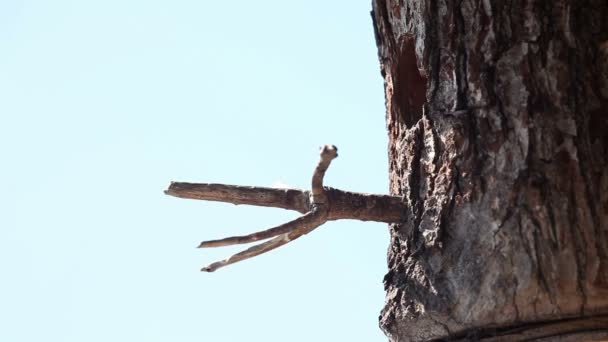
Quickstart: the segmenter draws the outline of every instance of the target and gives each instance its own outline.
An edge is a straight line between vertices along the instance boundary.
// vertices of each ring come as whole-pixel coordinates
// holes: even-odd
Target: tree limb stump
[[[212,272],[222,267],[262,254],[286,244],[310,232],[330,220],[349,219],[394,223],[402,221],[404,205],[401,197],[387,195],[350,192],[323,186],[323,178],[333,159],[338,156],[336,147],[332,145],[321,146],[320,158],[312,177],[311,191],[295,189],[285,189],[205,183],[172,182],[165,193],[174,197],[231,203],[237,205],[249,205],[280,208],[300,212],[302,216],[281,225],[242,236],[234,236],[221,239],[203,241],[198,248],[207,248],[249,243],[270,239],[227,258],[204,267],[201,271]]]

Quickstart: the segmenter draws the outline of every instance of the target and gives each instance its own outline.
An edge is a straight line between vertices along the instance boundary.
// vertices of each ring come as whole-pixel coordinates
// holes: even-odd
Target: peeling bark
[[[504,1],[480,0],[373,0],[373,19],[385,89],[389,138],[390,194],[406,198],[405,223],[391,225],[391,242],[388,254],[389,271],[385,278],[387,301],[379,323],[391,341],[424,341],[440,339],[467,339],[510,340],[591,340],[608,336],[608,284],[608,3],[604,0]],[[520,335],[503,335],[516,328]]]

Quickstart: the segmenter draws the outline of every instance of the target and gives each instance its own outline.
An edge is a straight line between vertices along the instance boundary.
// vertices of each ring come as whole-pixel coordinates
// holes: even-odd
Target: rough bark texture
[[[391,341],[425,341],[437,339],[550,340],[578,341],[608,338],[608,186],[608,0],[510,0],[373,0],[373,17],[386,96],[390,170],[390,193],[405,197],[409,205],[403,225],[391,225],[391,243],[388,255],[389,271],[385,278],[387,300],[379,322]]]

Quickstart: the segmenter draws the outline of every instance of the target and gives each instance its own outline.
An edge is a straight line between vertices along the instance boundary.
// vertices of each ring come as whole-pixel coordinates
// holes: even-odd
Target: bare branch
[[[263,187],[258,187],[231,185],[210,183],[198,183],[172,182],[167,190],[165,190],[165,194],[181,198],[215,201],[231,203],[237,205],[241,204],[279,208],[297,211],[301,213],[306,213],[309,209],[309,192],[296,189],[282,189]]]
[[[325,187],[325,192],[329,205],[328,220],[350,219],[390,223],[402,222],[406,212],[402,197],[389,195],[362,193],[345,191],[329,187]]]
[[[314,203],[326,203],[326,199],[324,195],[323,182],[324,175],[328,168],[332,160],[338,156],[337,152],[337,148],[333,145],[325,145],[321,147],[320,159],[315,169],[312,180],[312,195]]]
[[[235,236],[217,240],[203,241],[199,246],[199,248],[219,247],[224,246],[249,243],[270,238],[279,235],[288,233],[302,226],[307,225],[315,220],[317,215],[312,212],[308,212],[308,213],[288,222],[272,228],[265,230],[242,236]]]
[[[287,239],[287,233],[271,240],[255,246],[231,256],[221,261],[215,262],[201,269],[201,271],[206,272],[213,272],[218,269],[225,266],[250,258],[269,251],[277,248],[289,242]]]
[[[266,242],[256,245],[229,257],[221,261],[215,262],[201,269],[201,271],[208,272],[213,272],[220,268],[243,260],[248,259],[275,249],[292,241],[308,233],[324,223],[326,221],[321,212],[314,211],[310,213],[309,219],[306,220],[293,230],[272,239]]]
[[[280,208],[298,211],[305,214],[293,220],[278,226],[246,235],[236,236],[215,240],[203,241],[198,248],[217,247],[255,242],[266,239],[270,240],[254,246],[221,261],[215,262],[201,270],[211,272],[230,264],[253,257],[277,248],[306,234],[329,220],[348,219],[367,220],[391,223],[402,221],[404,211],[402,198],[394,196],[348,192],[323,186],[324,176],[333,159],[338,156],[336,147],[332,145],[324,145],[321,149],[320,158],[312,178],[312,188],[311,192],[295,189],[281,189],[206,183],[202,184],[177,182],[171,183],[165,193],[177,197],[195,199]]]
[[[251,187],[219,184],[172,182],[169,189],[165,190],[166,194],[176,197],[183,198],[225,202],[229,203],[281,208],[305,213],[310,210],[310,191],[295,189],[281,189],[261,187]],[[392,223],[401,221],[403,213],[403,199],[398,196],[351,192],[333,188],[324,187],[325,193],[331,203],[328,220],[351,219]]]

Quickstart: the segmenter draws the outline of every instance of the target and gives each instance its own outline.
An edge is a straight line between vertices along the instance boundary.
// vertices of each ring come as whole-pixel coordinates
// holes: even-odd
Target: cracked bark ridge
[[[404,223],[391,225],[391,243],[388,254],[389,271],[385,278],[387,298],[379,323],[391,341],[463,340],[469,339],[506,340],[583,340],[608,335],[605,319],[598,319],[608,313],[608,120],[608,4],[605,0],[505,1],[471,0],[373,0],[373,18],[381,71],[385,81],[389,149],[391,194],[405,197]],[[555,330],[568,319],[568,330]],[[522,335],[505,335],[515,329]]]
[[[348,219],[366,220],[393,223],[402,221],[403,209],[402,198],[395,196],[348,192],[323,186],[323,178],[332,160],[338,156],[336,147],[332,145],[325,145],[321,147],[320,158],[312,177],[311,192],[295,189],[283,189],[204,183],[199,184],[195,183],[172,182],[165,193],[174,197],[281,208],[297,211],[304,214],[296,219],[272,228],[241,236],[234,236],[215,240],[203,241],[198,248],[206,248],[248,243],[270,239],[220,261],[212,263],[200,270],[207,272],[212,272],[220,268],[270,251],[286,244],[312,231],[329,220]]]

